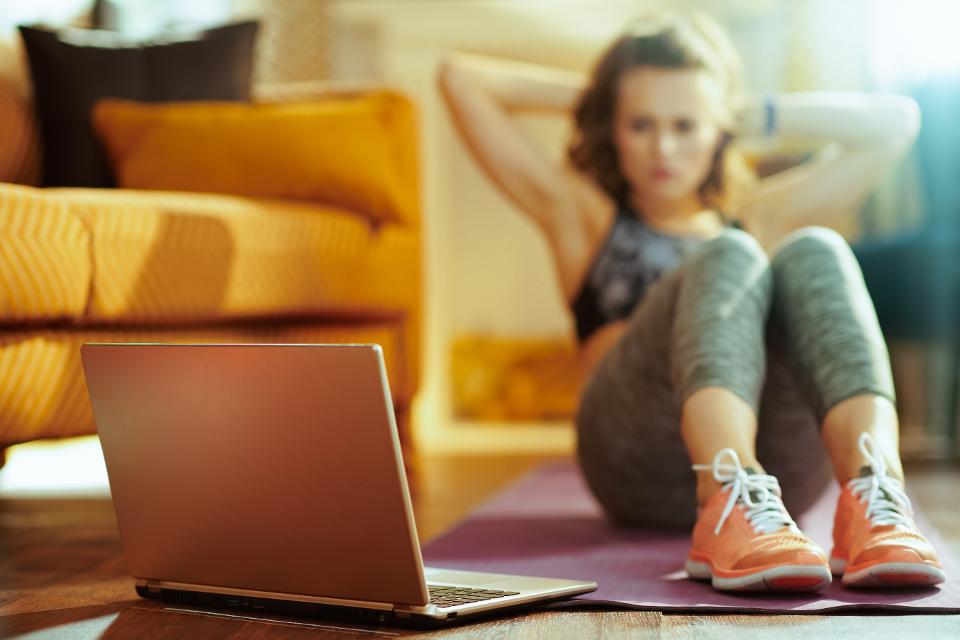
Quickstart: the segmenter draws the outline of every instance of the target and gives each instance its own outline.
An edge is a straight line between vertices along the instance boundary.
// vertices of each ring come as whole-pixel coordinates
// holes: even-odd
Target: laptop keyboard
[[[437,585],[428,585],[429,597],[429,602],[441,608],[449,607],[477,602],[507,596],[518,595],[520,592],[505,591],[455,586]]]

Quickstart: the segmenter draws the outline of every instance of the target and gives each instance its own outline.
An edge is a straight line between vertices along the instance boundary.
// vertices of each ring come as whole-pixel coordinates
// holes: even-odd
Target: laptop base
[[[323,620],[371,625],[430,629],[499,618],[506,614],[532,611],[546,603],[567,600],[570,596],[565,596],[507,607],[470,615],[466,615],[450,612],[446,618],[435,618],[427,615],[407,614],[400,616],[391,611],[268,598],[241,596],[217,593],[154,587],[150,589],[142,585],[136,585],[136,591],[141,597],[190,608],[198,612],[208,611],[212,615],[227,613],[235,617],[240,611],[248,615],[251,621],[266,614],[276,614],[316,620]]]

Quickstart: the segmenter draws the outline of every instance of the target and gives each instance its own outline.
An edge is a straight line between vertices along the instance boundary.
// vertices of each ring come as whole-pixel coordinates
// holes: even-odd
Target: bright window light
[[[901,0],[876,0],[874,5],[871,49],[873,73],[880,86],[893,86],[902,81],[918,81],[933,75],[945,75],[960,72],[960,40],[957,36],[957,26],[960,22],[960,2],[936,0],[914,0],[908,3]]]
[[[101,448],[97,436],[88,436],[57,441],[41,441],[14,446],[7,450],[7,462],[0,472],[0,497],[52,497],[56,496],[87,497],[109,496],[109,485]]]

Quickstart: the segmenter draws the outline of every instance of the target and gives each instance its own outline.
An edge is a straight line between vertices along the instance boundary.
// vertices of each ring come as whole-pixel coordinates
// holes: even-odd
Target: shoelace
[[[847,483],[854,495],[867,504],[866,515],[872,525],[901,525],[912,526],[912,507],[902,483],[897,478],[887,475],[885,462],[878,450],[875,440],[868,432],[862,432],[858,444],[860,449],[867,461],[872,475],[852,479]]]
[[[738,455],[733,449],[727,448],[717,453],[712,464],[696,464],[691,467],[696,470],[712,470],[714,478],[726,488],[731,487],[730,496],[715,529],[715,534],[719,534],[723,525],[738,501],[742,501],[748,508],[745,512],[748,522],[757,533],[771,533],[786,526],[799,533],[798,528],[782,502],[780,485],[774,476],[763,474],[750,474],[741,466]],[[731,463],[723,463],[724,456],[731,458]]]

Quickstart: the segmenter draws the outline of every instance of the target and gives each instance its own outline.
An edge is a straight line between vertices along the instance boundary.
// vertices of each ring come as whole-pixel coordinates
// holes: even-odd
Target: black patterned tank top
[[[625,204],[617,208],[615,220],[586,277],[572,305],[578,340],[582,342],[602,326],[627,317],[642,298],[648,287],[665,273],[673,270],[706,240],[702,236],[669,234],[650,227]],[[728,226],[741,227],[734,221],[725,217]]]

